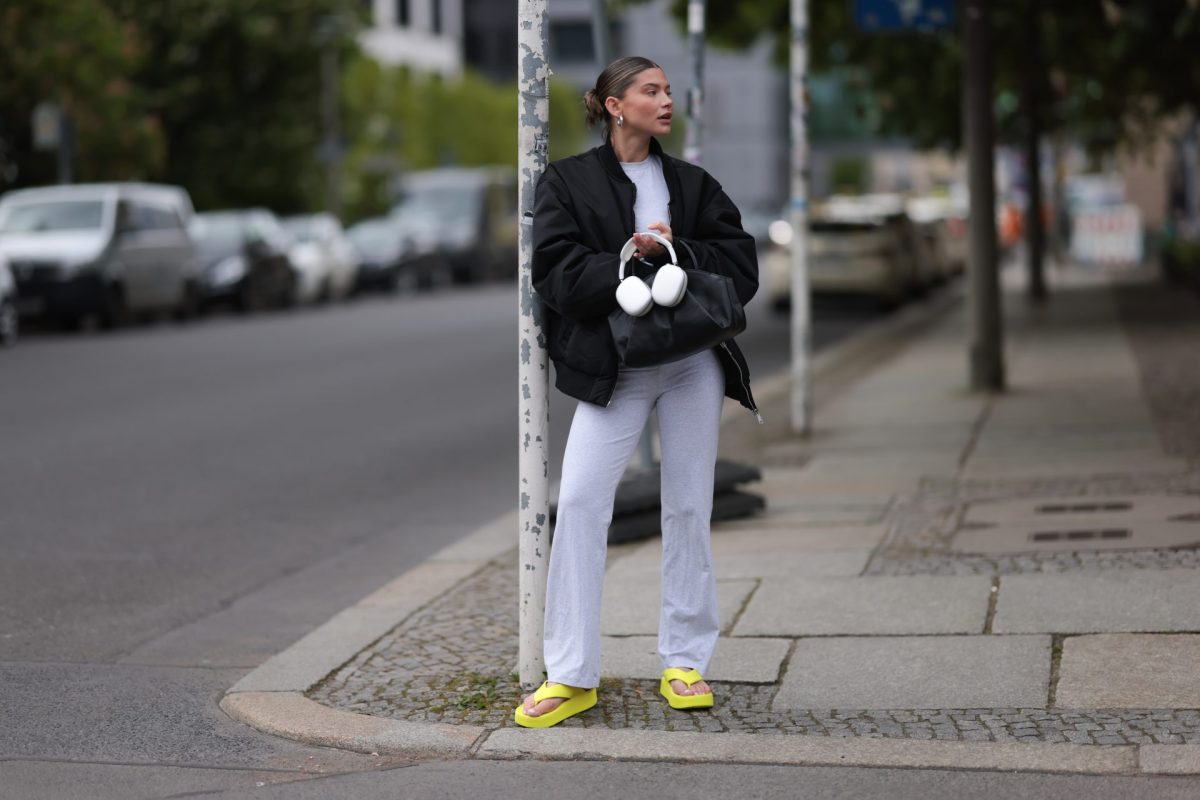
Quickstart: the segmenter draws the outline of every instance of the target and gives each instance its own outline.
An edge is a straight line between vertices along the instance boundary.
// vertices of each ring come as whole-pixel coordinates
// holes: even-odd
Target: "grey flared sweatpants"
[[[610,404],[606,408],[581,401],[576,409],[565,450],[547,587],[544,636],[544,653],[548,680],[578,687],[597,687],[600,675],[600,617],[608,528],[612,517],[615,492],[652,408],[657,407],[662,466],[662,585],[658,645],[662,667],[692,667],[706,671],[720,630],[710,540],[710,524],[720,416],[724,393],[724,372],[710,349],[680,361],[650,368],[622,370]]]

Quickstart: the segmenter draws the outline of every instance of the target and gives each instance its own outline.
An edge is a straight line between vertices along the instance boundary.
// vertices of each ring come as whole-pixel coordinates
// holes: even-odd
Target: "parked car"
[[[6,259],[0,255],[0,348],[14,346],[17,340],[19,329],[19,313],[17,307],[17,292],[16,285]]]
[[[96,317],[106,326],[116,326],[138,314],[170,311],[184,319],[196,311],[199,295],[199,277],[195,250],[185,226],[193,210],[187,192],[178,187],[135,183],[65,185],[12,191],[0,198],[0,254],[8,259],[18,288],[20,316],[47,317],[73,327],[86,317]]]
[[[391,212],[405,232],[413,239],[418,251],[431,250],[438,256],[420,274],[422,283],[436,282],[441,276],[434,265],[439,263],[454,284],[514,278],[517,272],[517,198],[515,173],[510,168],[443,168],[409,173],[400,181],[398,201]]]
[[[190,230],[196,244],[202,266],[202,298],[205,305],[229,303],[237,310],[244,311],[289,307],[294,304],[296,279],[288,254],[291,242],[275,215],[267,209],[253,209],[208,212],[195,215]]]
[[[358,254],[359,266],[356,278],[356,291],[362,292],[379,289],[391,292],[397,291],[402,284],[404,267],[413,250],[411,242],[394,219],[386,216],[362,220],[347,229],[346,235]]]
[[[345,298],[353,291],[359,266],[359,258],[356,250],[347,238],[340,222],[332,214],[323,213],[283,218],[282,223],[292,240],[289,256],[297,277],[296,292],[298,301],[306,303]]]
[[[809,223],[808,250],[809,287],[815,292],[858,294],[874,297],[883,305],[894,305],[933,282],[939,273],[926,245],[896,197],[869,195],[861,197],[834,197],[814,207]],[[791,228],[785,219],[772,224],[774,245],[764,259],[768,295],[774,308],[786,308],[790,302],[791,268]]]

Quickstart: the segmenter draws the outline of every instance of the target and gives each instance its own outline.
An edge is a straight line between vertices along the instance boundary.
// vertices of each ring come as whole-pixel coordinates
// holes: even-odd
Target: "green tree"
[[[55,154],[34,151],[30,117],[40,102],[57,102],[69,115],[76,131],[76,178],[83,180],[99,179],[115,173],[139,177],[151,175],[165,161],[164,139],[158,119],[144,110],[137,95],[136,76],[146,57],[135,32],[99,0],[7,0],[0,8],[0,146],[0,189],[55,182],[57,169]]]
[[[1045,74],[1037,76],[1050,126],[1070,128],[1096,149],[1145,141],[1161,122],[1184,110],[1196,111],[1200,85],[1200,5],[1192,0],[1158,0],[1152,3],[1129,0],[1027,0],[991,4],[996,68],[995,95],[1000,134],[1013,139],[1022,129],[1024,112],[1018,100],[1030,47],[1030,13],[1038,13]],[[815,72],[846,69],[872,91],[880,108],[880,133],[905,135],[920,145],[958,145],[961,139],[962,53],[960,32],[869,34],[854,28],[851,3],[840,0],[811,0],[810,5],[811,64]],[[708,3],[707,16],[710,41],[726,47],[745,48],[765,34],[774,37],[776,62],[786,66],[790,41],[789,0],[745,0],[735,3]],[[672,0],[672,12],[682,25],[686,17],[686,0]]]

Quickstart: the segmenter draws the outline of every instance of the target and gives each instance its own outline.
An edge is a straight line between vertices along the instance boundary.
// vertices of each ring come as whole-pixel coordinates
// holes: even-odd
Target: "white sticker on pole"
[[[705,26],[705,4],[702,2],[693,2],[688,3],[688,32],[695,34],[703,33]]]

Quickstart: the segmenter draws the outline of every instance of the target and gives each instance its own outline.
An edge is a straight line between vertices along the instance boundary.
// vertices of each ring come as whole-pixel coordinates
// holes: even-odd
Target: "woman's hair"
[[[648,69],[662,69],[659,65],[644,57],[631,56],[618,59],[610,63],[599,75],[594,88],[587,91],[583,97],[583,101],[587,114],[587,123],[590,128],[599,122],[603,122],[605,126],[604,134],[606,139],[610,131],[611,116],[604,105],[608,97],[623,98],[637,74]]]

